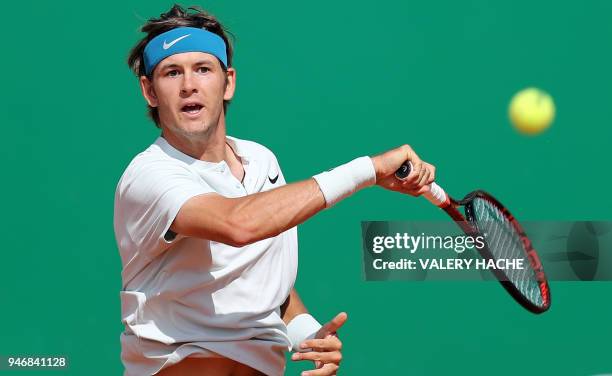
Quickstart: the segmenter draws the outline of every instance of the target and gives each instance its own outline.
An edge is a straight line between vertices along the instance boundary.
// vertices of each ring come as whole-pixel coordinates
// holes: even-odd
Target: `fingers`
[[[344,325],[348,318],[347,312],[342,312],[337,315],[330,321],[324,325],[318,332],[316,336],[317,338],[321,338],[325,337],[330,334],[337,332],[340,327]]]
[[[427,167],[429,171],[429,178],[427,182],[425,184],[429,185],[435,181],[435,173],[436,169],[433,165],[426,163]]]
[[[421,160],[420,158],[409,145],[404,145],[397,148],[372,158],[377,176],[375,183],[383,188],[415,196],[422,195],[430,190],[429,185],[435,181],[435,166]],[[405,161],[411,161],[412,169],[406,178],[401,180],[395,177],[395,173]]]
[[[293,353],[291,359],[294,361],[300,361],[304,360],[317,361],[325,364],[330,363],[334,363],[339,364],[342,359],[342,355],[340,351],[330,351],[320,352],[310,351],[312,352],[298,353],[300,352]]]
[[[418,196],[427,192],[430,190],[430,184],[434,182],[435,178],[435,167],[428,163],[422,161],[421,168],[413,177],[412,182],[407,179],[401,182],[401,187],[404,192],[414,196]]]
[[[294,361],[301,361],[306,360],[313,361],[316,369],[303,372],[302,375],[310,376],[327,375],[333,376],[337,373],[342,357],[342,343],[335,333],[346,323],[348,316],[345,312],[341,312],[323,326],[317,333],[316,338],[307,340],[300,344],[300,349],[306,349],[310,348],[314,351],[302,352],[296,352],[290,357]]]
[[[416,186],[420,187],[429,179],[430,170],[427,166],[432,166],[422,161],[420,158],[409,145],[404,145],[397,149],[401,149],[400,165],[406,161],[410,161],[412,167],[410,172],[408,176],[402,180],[404,187],[408,187],[415,188]],[[394,169],[397,170],[398,167]]]
[[[373,157],[372,160],[376,174],[377,180],[379,180],[392,175],[396,172],[405,161],[410,161],[413,163],[413,167],[419,167],[421,160],[411,147],[406,144]]]
[[[330,335],[323,339],[312,339],[304,341],[300,346],[300,348],[305,349],[311,348],[320,351],[340,351],[342,348],[342,343],[338,337]]]
[[[435,167],[432,165],[428,163],[424,162],[423,165],[423,173],[420,180],[418,184],[421,188],[424,185],[428,185],[434,182],[435,178]]]
[[[337,364],[331,363],[330,363],[323,365],[321,368],[314,370],[305,371],[301,373],[301,376],[331,376],[336,375],[337,371],[339,367]]]
[[[426,185],[427,180],[428,182],[430,172],[428,168],[427,169],[424,162],[423,165],[419,179],[417,184],[418,184],[419,187]]]
[[[407,160],[411,162],[412,168],[410,174],[403,180],[407,184],[413,184],[419,181],[422,172],[423,166],[423,162],[410,146],[404,145],[403,150],[405,159],[402,163]]]
[[[405,180],[409,181],[411,180],[414,182],[418,181],[419,177],[422,175],[423,163],[421,160],[412,160],[411,162],[412,166],[412,170],[408,176]]]

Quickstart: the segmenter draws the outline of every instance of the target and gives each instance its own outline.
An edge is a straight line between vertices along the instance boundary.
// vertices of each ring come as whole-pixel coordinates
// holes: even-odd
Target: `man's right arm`
[[[242,246],[256,241],[274,236],[303,222],[321,210],[325,208],[325,200],[316,181],[312,178],[304,181],[285,185],[275,189],[237,198],[227,198],[217,194],[205,194],[196,196],[188,200],[181,208],[170,228],[173,232],[187,236],[209,239],[234,246]]]
[[[214,193],[199,195],[188,200],[180,209],[170,228],[173,232],[187,236],[209,239],[234,246],[241,246],[277,235],[303,222],[326,207],[326,200],[316,180],[312,179],[290,184],[271,190],[237,198],[227,198]],[[394,190],[413,195],[419,195],[427,190],[425,186],[433,181],[433,166],[421,161],[409,146],[405,145],[372,158],[377,184],[387,189]],[[414,169],[405,181],[394,179],[393,175],[405,160],[412,160]]]

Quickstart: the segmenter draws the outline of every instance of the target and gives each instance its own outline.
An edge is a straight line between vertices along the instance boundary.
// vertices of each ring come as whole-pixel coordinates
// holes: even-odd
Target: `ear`
[[[231,100],[233,98],[236,86],[236,70],[233,68],[228,68],[226,74],[226,84],[225,91],[223,99],[227,101]]]
[[[149,106],[153,107],[157,107],[159,105],[158,100],[153,87],[152,80],[151,82],[147,76],[140,76],[140,84],[142,93]]]

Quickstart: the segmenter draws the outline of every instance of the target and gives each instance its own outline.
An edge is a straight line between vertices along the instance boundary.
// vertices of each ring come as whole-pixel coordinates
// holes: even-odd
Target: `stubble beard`
[[[174,125],[169,128],[173,133],[187,141],[196,142],[205,142],[209,140],[212,135],[216,132],[219,126],[220,114],[214,117],[207,122],[207,121],[203,119],[204,126],[199,127],[195,130],[190,130]]]

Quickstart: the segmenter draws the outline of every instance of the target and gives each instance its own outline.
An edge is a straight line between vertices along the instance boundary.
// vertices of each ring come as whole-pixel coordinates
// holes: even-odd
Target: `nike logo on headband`
[[[177,38],[169,43],[167,43],[164,39],[163,45],[163,49],[166,50],[173,46],[174,44],[183,39],[191,35],[192,34],[188,34]]]

